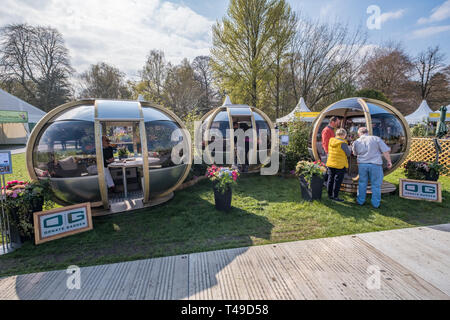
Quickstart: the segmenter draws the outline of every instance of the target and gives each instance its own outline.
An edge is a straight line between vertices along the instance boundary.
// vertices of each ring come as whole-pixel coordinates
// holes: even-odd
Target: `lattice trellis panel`
[[[413,138],[412,141],[410,151],[406,161],[412,160],[413,161],[419,161],[434,162],[436,157],[436,151],[433,140],[429,138]],[[442,151],[439,155],[439,163],[444,165],[447,169],[446,176],[450,176],[450,139],[445,139],[443,140],[439,140],[441,147]]]

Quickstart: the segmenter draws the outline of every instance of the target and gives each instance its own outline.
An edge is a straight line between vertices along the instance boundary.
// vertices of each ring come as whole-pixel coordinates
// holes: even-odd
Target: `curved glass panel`
[[[168,115],[161,111],[157,109],[149,107],[144,107],[143,105],[142,109],[144,117],[144,121],[174,121]]]
[[[382,138],[391,149],[391,156],[393,165],[397,164],[400,160],[407,148],[406,137],[406,129],[401,121],[393,112],[372,103],[367,103],[371,115],[373,134]]]
[[[230,138],[229,137],[229,128],[230,130],[228,112],[226,111],[220,111],[216,116],[213,121],[211,125],[211,129],[217,129],[221,132],[224,139]]]
[[[343,116],[346,114],[344,113],[350,114],[354,112],[362,112],[364,111],[361,105],[359,104],[358,99],[352,98],[351,99],[347,99],[340,101],[336,103],[331,107],[327,110],[327,114],[331,113],[336,116]]]
[[[216,115],[211,124],[211,130],[216,129],[220,131],[222,136],[223,141],[222,148],[222,152],[218,151],[211,151],[211,155],[217,159],[222,159],[217,161],[221,164],[227,163],[227,142],[229,138],[230,132],[230,128],[228,112],[226,110],[221,111]],[[212,142],[213,140],[208,141]]]
[[[82,121],[94,121],[95,111],[95,106],[93,105],[85,105],[81,106],[77,106],[64,112],[56,117],[51,121],[79,120]]]
[[[347,139],[350,143],[354,141],[359,137],[357,133],[359,128],[367,126],[366,120],[362,111],[358,115],[346,116],[341,119],[340,127],[344,128],[348,134]],[[325,117],[323,121],[319,124],[319,129],[317,133],[316,139],[317,143],[317,150],[321,160],[324,161],[326,160],[326,156],[325,147],[322,141],[322,133],[324,129],[328,126],[330,119],[335,114],[330,114],[329,116]]]
[[[326,116],[319,125],[319,129],[315,138],[317,142],[317,151],[321,161],[326,162],[327,158],[326,147],[322,139],[322,133],[329,124],[331,117],[337,116],[341,119],[339,126],[340,128],[344,128],[348,133],[347,138],[349,145],[358,138],[358,128],[367,126],[365,115],[363,109],[356,99],[349,99],[338,102],[334,107],[327,111]],[[357,159],[354,155],[349,156],[349,163],[348,174],[352,177],[358,176]]]
[[[218,150],[212,151],[212,156],[217,159],[223,159],[216,164],[228,163],[227,143],[229,138],[230,130],[230,125],[229,112],[231,116],[234,130],[241,129],[244,133],[243,135],[239,135],[235,132],[234,142],[235,146],[235,161],[236,161],[237,151],[242,157],[242,152],[245,152],[244,155],[248,153],[253,142],[253,128],[252,115],[254,116],[256,133],[258,136],[258,141],[257,148],[263,150],[270,149],[271,145],[271,135],[270,126],[260,112],[253,110],[249,107],[241,106],[237,107],[230,107],[217,113],[211,124],[211,129],[216,129],[220,131],[224,139],[223,144],[223,152],[217,151]],[[267,136],[267,145],[261,146],[262,141],[259,136],[263,131],[265,129]],[[248,156],[245,156],[245,160],[243,158],[237,161],[248,164]],[[209,141],[210,144],[213,141]],[[205,120],[204,123],[208,121]]]
[[[381,137],[385,143],[391,148],[391,156],[393,165],[396,165],[406,151],[407,146],[405,129],[399,119],[395,115],[391,114],[372,114],[373,135]]]
[[[345,118],[343,122],[341,122],[341,127],[347,131],[347,137],[346,139],[350,145],[359,138],[358,133],[359,128],[363,127],[367,127],[366,120],[364,116],[355,116],[353,117],[349,117]],[[348,174],[352,177],[356,177],[358,174],[357,156],[356,158],[353,154],[348,158],[349,163]]]
[[[251,111],[249,107],[228,107],[229,110],[231,115],[233,116],[237,116],[242,115],[251,116],[252,111]]]
[[[132,101],[116,101],[102,100],[98,100],[97,102],[98,119],[113,120],[119,120],[139,119],[141,118],[140,113],[139,106],[138,102]]]
[[[371,103],[366,103],[369,109],[369,113],[372,115],[377,114],[390,114],[392,113],[388,111],[382,107]]]
[[[180,128],[176,122],[172,121],[149,121],[145,122],[145,126],[147,138],[147,144],[149,156],[149,165],[150,169],[156,169],[175,166],[175,165],[171,160],[171,155],[173,147],[178,144],[183,142],[183,136],[179,130],[179,134],[172,138],[173,132]]]
[[[86,121],[58,121],[46,125],[41,131],[36,141],[33,151],[33,164],[37,177],[70,178],[97,175],[95,142],[94,131],[94,123]]]
[[[270,149],[271,147],[271,129],[269,125],[263,117],[256,111],[253,112],[257,131],[258,141],[257,148],[263,150]],[[267,135],[267,146],[261,146],[262,140],[260,136],[264,130]]]

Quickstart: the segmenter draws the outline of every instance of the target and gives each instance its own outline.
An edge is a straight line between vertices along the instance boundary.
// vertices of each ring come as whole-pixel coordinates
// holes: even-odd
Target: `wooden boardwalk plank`
[[[426,227],[386,231],[374,233],[360,234],[359,237],[384,254],[410,270],[448,295],[450,295],[450,224],[436,227]]]
[[[435,227],[404,229],[356,235],[214,251],[81,268],[81,290],[69,290],[66,285],[69,275],[63,270],[0,278],[0,299],[154,299],[158,300],[177,299],[201,300],[206,299],[350,299],[450,299],[450,224]],[[371,276],[368,267],[376,267],[380,276],[380,287],[372,290],[367,284]]]

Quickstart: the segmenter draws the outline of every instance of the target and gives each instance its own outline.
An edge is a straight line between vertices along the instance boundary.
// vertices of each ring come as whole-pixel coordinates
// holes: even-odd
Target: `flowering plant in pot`
[[[239,176],[239,172],[237,170],[224,167],[217,167],[214,165],[207,169],[206,175],[213,183],[213,187],[215,199],[215,203],[216,209],[223,211],[229,211],[231,208],[232,190],[232,186],[236,184]]]
[[[309,201],[316,200],[320,200],[322,195],[323,177],[327,170],[325,164],[320,161],[309,162],[311,161],[299,161],[296,166],[296,174],[299,178],[302,198]]]
[[[120,160],[128,158],[128,151],[126,147],[124,146],[125,147],[118,148],[118,156]]]
[[[439,179],[439,175],[446,173],[446,169],[443,165],[436,163],[432,162],[416,161],[409,161],[404,164],[405,175],[408,179],[419,180],[436,181]]]
[[[19,243],[34,238],[34,228],[33,213],[35,212],[42,211],[45,202],[50,200],[52,194],[48,180],[44,180],[29,182],[13,180],[15,181],[9,181],[3,191],[6,196],[6,203],[5,207],[11,226],[11,238],[12,242]]]

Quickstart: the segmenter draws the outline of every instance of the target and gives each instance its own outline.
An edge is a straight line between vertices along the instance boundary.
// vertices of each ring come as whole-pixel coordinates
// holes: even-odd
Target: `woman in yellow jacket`
[[[329,150],[328,157],[326,165],[328,168],[328,179],[327,183],[328,195],[330,199],[340,202],[345,201],[338,197],[340,188],[344,178],[346,171],[348,167],[348,157],[350,156],[351,152],[345,139],[347,135],[346,129],[341,128],[336,131],[336,137],[330,139],[328,149]]]

